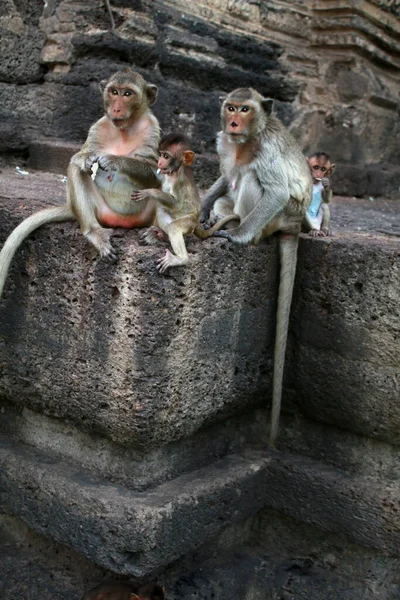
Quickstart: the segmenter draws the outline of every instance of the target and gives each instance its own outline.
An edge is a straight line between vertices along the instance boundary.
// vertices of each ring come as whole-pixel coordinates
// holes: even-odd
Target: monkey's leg
[[[280,233],[280,280],[278,298],[276,333],[274,356],[273,389],[271,422],[271,426],[269,442],[272,447],[275,447],[278,431],[281,406],[282,388],[285,358],[291,303],[296,270],[298,239],[298,235]]]
[[[328,204],[324,202],[319,209],[322,211],[322,214],[321,231],[323,235],[328,236],[330,235],[330,228],[329,230],[330,222],[330,209]]]
[[[44,209],[32,215],[24,220],[21,224],[17,226],[6,240],[0,253],[0,297],[2,293],[10,264],[16,251],[20,245],[29,234],[41,226],[51,222],[60,222],[74,219],[71,209],[67,206],[61,206]]]
[[[189,232],[185,223],[180,223],[177,221],[173,221],[168,227],[166,231],[168,235],[174,254],[167,249],[164,256],[157,261],[157,267],[160,273],[164,273],[169,267],[186,265],[189,261],[189,259],[183,235]]]
[[[214,214],[219,216],[220,218],[234,214],[234,203],[232,199],[228,196],[223,196],[218,198],[214,205],[213,210]]]
[[[82,233],[88,240],[98,251],[102,257],[108,257],[112,259],[117,259],[110,241],[112,230],[108,230],[100,226],[96,213],[97,209],[104,209],[106,203],[88,173],[83,172],[77,165],[70,163],[68,170],[68,182],[67,191],[69,204],[79,223]]]

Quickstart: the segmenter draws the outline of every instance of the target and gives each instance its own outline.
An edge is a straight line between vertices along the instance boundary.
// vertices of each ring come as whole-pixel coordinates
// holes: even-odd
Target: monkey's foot
[[[183,259],[179,258],[173,254],[167,249],[164,256],[157,261],[157,267],[158,271],[162,274],[169,268],[175,266],[181,266],[187,264],[188,260]]]
[[[114,262],[118,259],[114,249],[111,244],[110,239],[113,232],[111,229],[109,230],[101,228],[97,228],[85,234],[85,236],[88,240],[98,251],[101,257],[105,257]]]
[[[312,237],[325,237],[329,235],[329,230],[328,230],[324,228],[324,229],[319,230],[315,229],[310,230],[309,235]]]
[[[144,242],[145,244],[150,245],[160,245],[160,242],[168,241],[168,238],[161,229],[151,227],[153,228],[148,229],[139,236],[140,240]]]
[[[230,233],[228,231],[224,230],[220,230],[213,233],[212,237],[220,237],[225,238],[231,241],[232,241],[232,237]]]

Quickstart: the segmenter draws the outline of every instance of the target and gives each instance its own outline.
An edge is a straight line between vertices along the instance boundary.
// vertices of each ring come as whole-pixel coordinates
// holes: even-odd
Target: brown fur
[[[170,134],[162,139],[159,146],[159,157],[158,166],[163,174],[162,190],[151,189],[135,192],[131,197],[137,201],[146,201],[152,200],[158,203],[154,224],[155,228],[151,229],[144,234],[143,239],[148,244],[158,243],[157,228],[167,235],[173,250],[173,254],[167,249],[165,254],[157,263],[158,270],[163,274],[169,267],[186,265],[189,259],[184,240],[184,236],[193,233],[201,239],[205,239],[209,237],[227,222],[238,218],[235,216],[231,216],[207,230],[199,225],[200,201],[198,190],[194,178],[191,166],[194,160],[194,154],[189,148],[189,141],[182,134]]]
[[[2,291],[11,261],[18,247],[30,233],[45,223],[78,220],[82,232],[102,256],[115,257],[110,241],[111,227],[141,227],[150,225],[154,219],[155,203],[136,203],[131,201],[130,196],[133,190],[157,185],[155,171],[159,138],[159,124],[149,108],[158,95],[156,86],[146,83],[140,74],[128,69],[116,73],[100,85],[103,93],[105,115],[90,128],[87,139],[80,151],[72,157],[68,170],[67,191],[67,206],[53,207],[37,212],[26,219],[14,230],[6,241],[0,254],[0,296]],[[91,177],[91,169],[96,162],[99,166],[94,182]]]

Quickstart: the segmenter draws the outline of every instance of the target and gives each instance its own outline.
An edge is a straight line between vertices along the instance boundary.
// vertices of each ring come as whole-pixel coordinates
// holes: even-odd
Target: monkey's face
[[[319,157],[313,156],[307,159],[313,179],[313,183],[316,183],[324,178],[330,177],[333,172],[335,165],[331,164],[330,160],[323,156]]]
[[[104,91],[104,97],[105,111],[115,127],[122,129],[129,127],[132,122],[136,120],[138,113],[143,106],[147,107],[147,101],[143,96],[143,92],[141,88],[130,83],[125,85],[110,81]]]
[[[170,147],[168,150],[160,150],[159,158],[158,163],[158,168],[163,175],[169,175],[178,169],[182,163],[182,158],[176,149]]]
[[[222,121],[223,131],[230,136],[230,139],[236,143],[243,143],[251,137],[252,125],[255,114],[253,103],[249,101],[240,102],[228,99],[224,103],[222,109]]]

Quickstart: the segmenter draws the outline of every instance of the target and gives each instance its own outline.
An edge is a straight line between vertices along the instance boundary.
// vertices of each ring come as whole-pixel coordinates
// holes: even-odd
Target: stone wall
[[[331,153],[339,167],[335,181],[337,193],[363,195],[387,195],[398,191],[400,180],[398,166],[400,154],[398,109],[399,57],[399,26],[396,3],[342,0],[288,2],[284,0],[203,0],[199,2],[176,0],[112,1],[116,29],[112,31],[105,5],[98,1],[50,0],[44,8],[42,1],[20,2],[6,1],[0,14],[2,61],[0,67],[0,153],[27,153],[32,140],[56,138],[68,141],[83,141],[89,125],[102,114],[97,83],[119,67],[133,66],[160,88],[160,98],[154,109],[165,131],[180,128],[192,136],[195,150],[205,158],[214,154],[215,134],[219,127],[218,96],[236,87],[250,85],[276,100],[277,112],[299,140],[306,153],[322,149]],[[207,186],[218,172],[217,162],[209,161],[199,174],[202,185]]]

